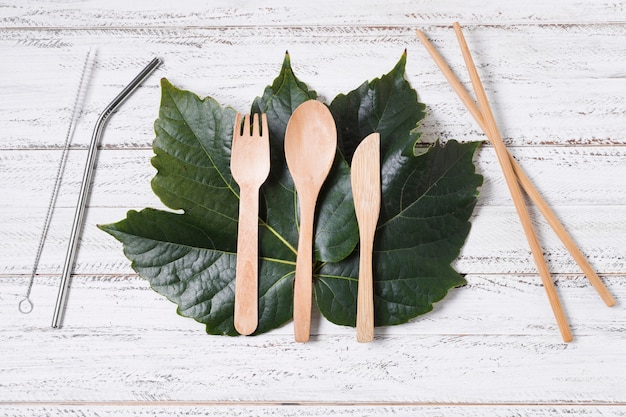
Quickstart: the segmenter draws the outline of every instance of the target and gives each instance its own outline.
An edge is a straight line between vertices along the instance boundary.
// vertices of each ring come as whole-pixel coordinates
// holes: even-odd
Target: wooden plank
[[[376,337],[439,335],[501,335],[552,336],[554,342],[559,342],[559,333],[538,275],[472,275],[465,276],[469,285],[451,291],[441,302],[435,304],[433,311],[406,324],[376,329]],[[166,332],[204,334],[204,325],[175,314],[176,306],[149,288],[148,282],[135,275],[77,275],[72,278],[70,296],[64,322],[66,329],[78,333],[89,333],[94,330],[129,336],[158,330]],[[559,275],[555,277],[558,292],[565,308],[575,336],[619,334],[626,325],[625,305],[621,303],[612,308],[606,307],[585,278],[579,275]],[[36,308],[28,315],[18,314],[17,305],[27,288],[27,276],[0,276],[5,302],[0,305],[0,315],[4,318],[2,331],[19,333],[22,328],[37,333],[48,333],[59,283],[59,275],[36,276],[31,298]],[[330,323],[316,311],[313,316],[312,333],[317,336],[354,336],[354,329]],[[604,281],[617,300],[626,300],[626,282],[624,274],[603,277]],[[270,335],[285,336],[293,334],[292,324],[271,331]],[[205,336],[210,340],[216,336]]]
[[[626,150],[622,147],[564,147],[543,146],[539,147],[512,147],[510,150],[549,203],[558,211],[560,206],[596,206],[623,205],[626,192]],[[151,192],[150,181],[157,173],[149,161],[154,155],[151,149],[104,149],[99,152],[90,202],[90,207],[106,207],[135,208],[160,205],[158,198]],[[16,207],[16,201],[21,208],[39,209],[47,207],[62,151],[58,150],[20,150],[0,152],[0,188],[4,191],[0,207]],[[479,150],[475,158],[477,170],[484,178],[484,183],[480,190],[478,206],[511,206],[512,202],[492,146],[485,144]],[[57,207],[70,208],[75,206],[87,152],[83,150],[73,149],[68,153],[68,159],[58,200]]]
[[[62,416],[109,417],[128,416],[132,417],[157,416],[165,417],[172,416],[197,416],[232,417],[256,415],[290,417],[324,417],[329,416],[338,417],[367,416],[374,415],[378,416],[413,417],[417,414],[432,417],[482,417],[486,415],[496,417],[520,416],[531,417],[568,417],[589,416],[622,417],[626,415],[625,407],[618,405],[591,406],[587,405],[534,405],[527,406],[505,405],[388,405],[338,405],[334,406],[310,404],[300,405],[232,404],[203,404],[166,402],[157,404],[128,402],[119,404],[97,403],[76,404],[6,405],[0,404],[0,414],[15,417],[40,417]]]
[[[428,107],[428,115],[422,125],[424,140],[448,139],[473,140],[484,137],[450,89],[414,35],[414,28],[316,26],[309,28],[246,26],[234,28],[192,28],[60,30],[0,30],[0,49],[7,64],[0,67],[0,89],[11,98],[0,103],[0,118],[6,138],[0,145],[4,149],[54,147],[63,142],[79,70],[87,49],[92,46],[98,50],[98,58],[74,141],[75,146],[87,146],[98,113],[153,56],[163,56],[165,63],[119,111],[108,125],[102,142],[105,147],[148,147],[152,139],[151,123],[157,115],[159,98],[158,77],[167,76],[176,85],[244,111],[278,74],[285,49],[290,51],[295,73],[328,100],[390,70],[404,49],[408,49],[407,77]],[[480,26],[467,28],[467,35],[505,140],[509,145],[624,145],[626,121],[620,109],[623,98],[626,26],[621,23],[586,26]],[[461,78],[466,79],[460,55],[451,29],[433,26],[426,29]],[[576,45],[577,49],[568,49],[563,45]],[[26,70],[19,65],[28,62]]]
[[[515,22],[529,24],[547,24],[581,22],[588,23],[626,20],[623,0],[602,5],[590,0],[573,3],[565,0],[555,1],[548,4],[539,0],[532,0],[522,3],[481,2],[476,0],[463,2],[448,0],[435,3],[427,1],[387,1],[383,3],[372,0],[357,2],[335,2],[331,0],[323,0],[307,5],[281,0],[266,1],[261,5],[247,4],[243,7],[224,0],[207,3],[200,0],[187,1],[183,4],[177,4],[175,9],[164,3],[156,3],[146,0],[129,3],[121,0],[93,1],[79,6],[69,0],[45,4],[46,13],[41,13],[41,5],[37,2],[24,3],[17,0],[3,0],[0,6],[4,8],[0,21],[3,27],[109,27],[208,26],[249,25],[286,23],[298,26],[310,24],[313,20],[316,24],[351,26],[370,25],[450,24],[454,20],[491,25]]]
[[[512,207],[498,207],[483,206],[476,208],[472,221],[472,229],[459,258],[455,263],[457,270],[462,273],[536,273],[535,267],[515,211]],[[622,206],[573,206],[558,208],[557,212],[575,240],[594,268],[601,274],[626,273],[623,249],[626,245],[626,212]],[[46,209],[26,209],[18,211],[8,208],[0,208],[0,250],[4,254],[0,259],[0,274],[26,274],[30,273]],[[128,260],[122,255],[121,244],[98,229],[95,225],[113,222],[124,219],[128,208],[88,208],[75,273],[98,273],[103,271],[116,274],[131,274]],[[74,209],[62,208],[55,212],[41,260],[39,272],[44,274],[59,273],[65,252]],[[550,269],[553,273],[579,274],[580,270],[556,237],[542,220],[533,215]]]
[[[14,331],[3,331],[0,335],[2,361],[0,378],[3,398],[21,402],[78,401],[92,402],[113,401],[215,401],[328,402],[422,403],[515,404],[623,404],[626,400],[623,355],[626,341],[619,332],[576,337],[576,343],[563,344],[556,335],[544,336],[487,335],[475,336],[383,336],[368,344],[358,344],[353,336],[316,336],[310,344],[296,344],[291,336],[270,335],[246,338],[208,337],[197,332],[172,332],[153,329],[133,334],[118,334],[114,326],[108,328]],[[602,346],[602,360],[598,359],[598,346]]]

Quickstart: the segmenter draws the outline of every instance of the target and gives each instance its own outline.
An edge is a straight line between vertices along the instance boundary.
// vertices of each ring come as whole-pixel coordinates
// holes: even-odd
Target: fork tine
[[[233,141],[237,140],[235,138],[242,136],[241,135],[241,115],[238,111],[236,114],[234,125],[233,134]]]
[[[244,118],[244,123],[242,136],[249,136],[250,134],[250,118],[249,114],[246,114]]]
[[[269,138],[269,131],[268,126],[267,115],[264,113],[262,113],[261,116],[262,127],[261,128],[261,137],[265,138]]]
[[[260,130],[258,114],[256,112],[253,116],[252,135],[254,137],[259,137],[260,135],[259,130]]]

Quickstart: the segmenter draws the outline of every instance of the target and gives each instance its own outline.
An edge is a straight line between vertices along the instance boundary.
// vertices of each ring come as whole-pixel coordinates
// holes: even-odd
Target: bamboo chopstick
[[[606,305],[610,307],[615,305],[615,300],[598,276],[567,231],[514,158],[509,153],[509,158],[517,179],[524,190],[562,242],[589,280]],[[490,140],[490,135],[482,113],[465,89],[427,38],[422,31],[417,30],[417,35],[444,75],[453,89]],[[456,22],[455,31],[460,31],[460,26]],[[474,80],[472,81],[474,90],[478,90]]]
[[[519,187],[520,183],[533,189],[531,181],[520,181],[514,167],[515,163],[512,157],[508,152],[501,138],[482,85],[459,24],[455,22],[454,27],[480,108],[476,106],[474,102],[434,47],[428,40],[422,31],[417,30],[417,35],[459,97],[474,117],[493,145],[502,169],[532,253],[563,339],[566,343],[572,340],[572,335],[548,270],[542,250],[535,233]],[[550,209],[541,213],[547,218],[556,218]],[[609,300],[603,296],[606,304],[611,305],[611,296]],[[592,278],[590,279],[597,291],[599,289]],[[537,193],[533,193],[535,198],[541,196]],[[520,169],[521,176],[526,177]],[[580,252],[576,250],[573,255]],[[562,241],[563,236],[559,235]]]
[[[572,334],[560,302],[544,257],[543,252],[535,232],[515,174],[512,166],[510,156],[503,142],[487,100],[486,95],[467,45],[457,22],[454,27],[469,74],[472,81],[483,118],[487,128],[486,132],[494,147],[521,223],[532,253],[551,306],[564,341],[568,342],[572,340]]]

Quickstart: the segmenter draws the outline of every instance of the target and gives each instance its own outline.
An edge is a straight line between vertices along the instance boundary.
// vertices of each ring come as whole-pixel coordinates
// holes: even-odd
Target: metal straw
[[[97,149],[105,125],[110,115],[115,112],[124,101],[161,63],[161,59],[155,58],[118,94],[100,115],[95,126],[89,148],[77,205],[62,274],[59,290],[54,312],[52,323],[52,328],[59,328],[67,297],[67,293],[69,282],[69,277],[72,271],[85,210],[91,183],[92,176],[95,165]]]

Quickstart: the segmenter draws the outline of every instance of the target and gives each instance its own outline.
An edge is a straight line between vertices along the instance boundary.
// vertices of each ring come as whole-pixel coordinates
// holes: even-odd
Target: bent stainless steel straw
[[[93,171],[95,166],[97,148],[106,123],[110,115],[115,112],[124,101],[162,62],[159,58],[154,58],[113,100],[104,110],[100,115],[96,123],[91,140],[83,176],[71,232],[70,236],[59,289],[52,322],[52,328],[59,328],[63,313],[67,297],[67,291],[76,253],[80,233],[89,193]]]

